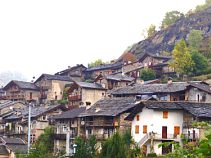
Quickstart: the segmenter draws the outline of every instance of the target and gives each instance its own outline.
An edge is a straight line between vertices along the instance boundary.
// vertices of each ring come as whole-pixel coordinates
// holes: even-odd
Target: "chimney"
[[[68,69],[72,68],[70,67],[72,66],[68,66]]]
[[[167,83],[170,84],[173,82],[171,76],[170,78],[169,76],[168,81]]]

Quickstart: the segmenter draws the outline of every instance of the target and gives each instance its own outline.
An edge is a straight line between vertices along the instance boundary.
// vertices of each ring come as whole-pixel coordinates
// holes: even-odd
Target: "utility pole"
[[[29,107],[28,120],[28,154],[30,150],[30,147],[31,143],[30,145],[31,141],[30,143],[31,139],[30,141],[31,135],[31,103],[29,103]]]

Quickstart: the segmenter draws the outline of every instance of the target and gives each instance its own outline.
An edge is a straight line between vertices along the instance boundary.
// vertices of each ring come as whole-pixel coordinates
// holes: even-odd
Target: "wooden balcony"
[[[24,95],[20,95],[22,94],[18,95],[8,95],[4,96],[5,99],[10,100],[23,100],[24,99]]]
[[[77,101],[81,100],[81,95],[69,95],[68,100],[71,101]]]
[[[91,127],[95,126],[98,127],[96,126],[101,127],[107,127],[114,126],[114,121],[110,120],[97,120],[97,119],[93,121],[87,121],[85,122],[86,126],[91,126]]]
[[[66,140],[66,134],[54,134],[53,137],[55,140]],[[75,133],[70,133],[70,139],[73,139],[77,137],[77,134]]]

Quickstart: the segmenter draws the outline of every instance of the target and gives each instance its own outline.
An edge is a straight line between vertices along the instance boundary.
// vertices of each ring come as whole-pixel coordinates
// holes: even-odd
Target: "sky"
[[[109,61],[118,58],[124,51],[127,47],[143,39],[141,32],[151,24],[154,24],[159,27],[166,12],[176,10],[186,13],[189,9],[194,9],[196,5],[204,3],[204,0],[32,0],[5,0],[0,2],[0,73],[7,71],[22,73],[29,82],[34,75],[37,79],[43,73],[53,74],[57,72],[65,69],[69,66],[73,66],[77,64],[84,64],[86,67],[88,63],[100,58],[104,61]]]

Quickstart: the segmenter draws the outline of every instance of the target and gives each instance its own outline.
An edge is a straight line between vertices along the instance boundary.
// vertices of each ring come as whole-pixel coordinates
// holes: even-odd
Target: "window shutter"
[[[135,134],[139,134],[139,125],[136,125],[135,128]]]

